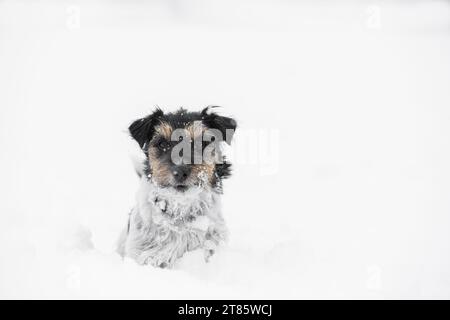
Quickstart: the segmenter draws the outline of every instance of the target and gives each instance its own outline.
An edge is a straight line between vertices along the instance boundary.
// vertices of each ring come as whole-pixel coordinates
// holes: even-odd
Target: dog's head
[[[234,119],[221,116],[211,111],[212,107],[208,107],[199,112],[189,112],[182,108],[175,112],[166,114],[159,108],[149,115],[132,123],[129,128],[130,134],[138,143],[146,155],[146,175],[152,178],[155,183],[164,188],[172,188],[178,191],[182,192],[193,186],[199,186],[220,187],[220,180],[230,175],[230,164],[226,162],[220,151],[222,142],[230,144],[237,125]]]

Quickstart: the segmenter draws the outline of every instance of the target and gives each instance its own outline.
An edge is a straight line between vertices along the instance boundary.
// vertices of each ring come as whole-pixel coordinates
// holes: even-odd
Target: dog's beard
[[[159,210],[163,219],[173,224],[178,225],[185,222],[192,222],[198,217],[203,215],[207,210],[211,209],[214,203],[214,196],[210,189],[203,186],[189,186],[184,192],[180,192],[173,188],[161,187],[156,186],[150,190],[148,201],[155,205]]]
[[[148,176],[155,187],[156,192],[160,194],[165,197],[173,198],[174,200],[189,201],[196,199],[200,194],[211,191],[211,187],[208,183],[209,178],[206,173],[200,172],[197,176],[195,180],[189,179],[188,181],[181,183],[177,183],[173,178],[168,184],[162,184],[157,181],[153,179],[151,174]],[[180,188],[181,185],[184,188]]]
[[[205,189],[211,191],[211,188],[216,187],[216,185],[212,186],[210,183],[211,179],[205,171],[201,170],[194,176],[189,177],[186,181],[180,183],[176,181],[174,177],[167,177],[167,176],[162,179],[159,175],[153,175],[152,170],[148,164],[144,169],[145,175],[152,184],[157,187],[161,189],[168,189],[166,193],[169,193],[174,191],[182,193],[188,192],[186,193],[198,192],[198,189]],[[216,172],[215,174],[216,178],[217,176]]]

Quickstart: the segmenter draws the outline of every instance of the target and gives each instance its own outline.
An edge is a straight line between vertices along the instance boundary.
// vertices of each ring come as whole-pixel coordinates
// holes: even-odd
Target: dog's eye
[[[166,141],[162,141],[158,143],[158,148],[163,151],[167,151],[170,147],[169,143]]]

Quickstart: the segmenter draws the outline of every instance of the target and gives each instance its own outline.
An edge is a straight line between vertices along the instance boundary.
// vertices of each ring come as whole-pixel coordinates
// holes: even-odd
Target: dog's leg
[[[204,257],[206,262],[209,262],[210,258],[216,251],[218,246],[226,241],[228,232],[224,221],[220,214],[219,214],[216,219],[211,219],[211,223],[206,232],[205,237],[205,241],[203,246],[204,252]]]
[[[131,222],[133,211],[134,209],[129,212],[128,217],[127,224],[125,228],[122,231],[117,242],[117,246],[116,250],[123,259],[126,256],[127,252],[126,248],[128,236],[130,232]]]

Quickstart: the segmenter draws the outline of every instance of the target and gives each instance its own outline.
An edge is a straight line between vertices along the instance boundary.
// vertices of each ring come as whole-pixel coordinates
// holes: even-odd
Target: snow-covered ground
[[[142,1],[0,1],[0,298],[435,298],[450,298],[450,4],[443,1],[346,1],[338,5],[335,0],[310,2],[238,0]],[[130,158],[138,150],[125,131],[131,121],[149,112],[155,105],[171,110],[181,106],[197,109],[210,104],[222,105],[222,114],[235,116],[239,123],[234,146],[229,152],[235,162],[234,176],[225,184],[224,211],[230,231],[230,243],[206,265],[196,251],[183,258],[174,270],[160,270],[121,260],[114,251],[116,240],[130,210],[138,183]]]

